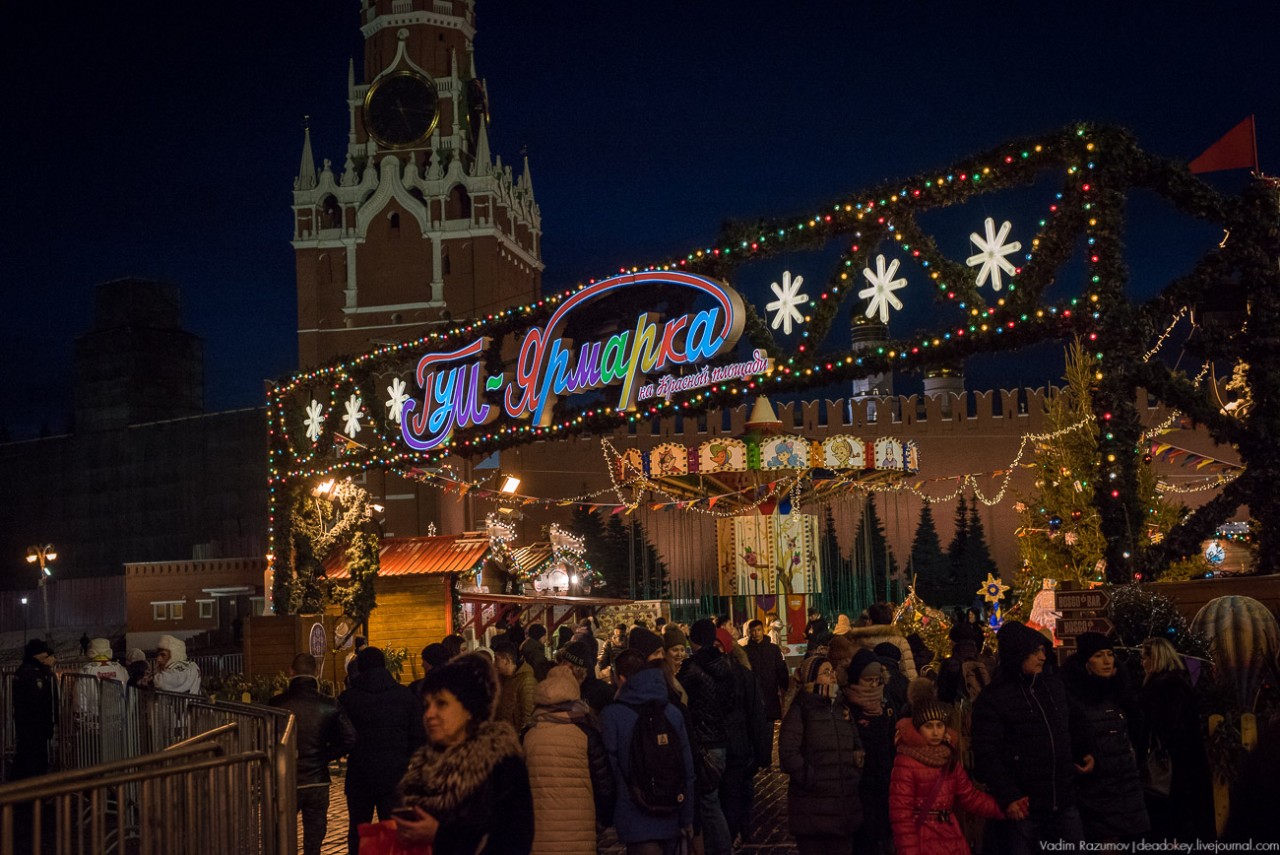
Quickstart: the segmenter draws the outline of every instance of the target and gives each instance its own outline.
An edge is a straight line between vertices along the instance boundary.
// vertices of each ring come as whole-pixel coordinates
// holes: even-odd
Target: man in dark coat
[[[733,683],[731,667],[727,658],[716,646],[716,626],[710,619],[700,619],[692,625],[688,636],[695,653],[682,663],[677,679],[688,695],[689,718],[693,735],[693,743],[705,756],[716,772],[722,775],[727,761],[728,735],[725,717],[725,705],[720,696],[719,686]],[[701,781],[697,791],[698,807],[706,855],[728,855],[732,850],[732,842],[719,797],[719,783],[713,788]]]
[[[829,628],[825,619],[821,616],[821,612],[816,608],[810,608],[808,612],[808,621],[805,628],[805,636],[807,644],[807,652],[812,652],[820,642],[821,638],[829,632]]]
[[[452,658],[442,643],[433,643],[425,646],[421,652],[420,657],[423,677],[410,683],[409,687],[415,697],[421,699],[422,695],[422,688],[426,675],[435,668],[441,667]]]
[[[1093,770],[1093,757],[1084,753],[1088,739],[1070,713],[1065,689],[1060,678],[1044,668],[1052,647],[1046,637],[1017,621],[1006,622],[998,632],[999,666],[991,684],[978,695],[973,712],[972,740],[977,775],[1011,820],[1006,824],[1003,851],[1012,855],[1040,852],[1041,841],[1083,840],[1081,819],[1076,803],[1075,776]],[[1025,797],[1030,801],[1026,811],[1014,804]]]
[[[326,834],[330,787],[329,762],[347,754],[356,743],[356,732],[335,700],[320,694],[315,658],[306,652],[294,656],[291,668],[292,678],[287,689],[269,700],[269,705],[287,710],[294,715],[297,738],[296,780],[297,788],[297,807],[302,816],[304,835],[303,855],[319,855]]]
[[[426,741],[422,725],[422,705],[409,688],[401,685],[388,673],[384,653],[376,647],[366,647],[356,656],[356,674],[351,680],[351,685],[339,698],[339,703],[356,730],[357,740],[350,752],[344,788],[348,806],[350,855],[357,855],[359,846],[358,825],[371,821],[376,807],[379,820],[391,819],[391,812],[397,805],[396,789],[408,766],[410,756]]]
[[[13,780],[48,774],[48,746],[54,732],[55,714],[55,677],[52,668],[56,660],[51,647],[43,639],[31,639],[25,647],[23,661],[14,675],[12,691],[15,751],[11,774]]]
[[[780,648],[765,634],[763,623],[757,619],[749,623],[749,639],[744,648],[758,688],[765,719],[772,722],[782,718],[782,703],[788,687],[788,671]]]
[[[717,645],[729,667],[727,678],[717,678],[717,694],[721,702],[727,738],[725,770],[720,783],[719,798],[731,841],[741,834],[748,843],[754,797],[754,777],[757,771],[771,764],[772,746],[772,729],[766,721],[755,678],[752,671],[727,655],[739,646],[726,629],[721,628],[716,631]]]

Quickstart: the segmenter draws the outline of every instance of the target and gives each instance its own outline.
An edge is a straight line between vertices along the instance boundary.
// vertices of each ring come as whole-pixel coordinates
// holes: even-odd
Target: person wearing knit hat
[[[887,641],[877,645],[873,650],[874,655],[879,659],[884,670],[885,690],[885,696],[895,710],[901,710],[905,707],[907,699],[907,687],[910,682],[902,672],[900,667],[901,653],[897,646]]]
[[[704,618],[696,621],[691,625],[689,633],[689,641],[698,648],[713,646],[716,641],[716,626],[712,620]]]
[[[1092,773],[1076,777],[1076,793],[1086,841],[1131,840],[1141,838],[1151,827],[1131,729],[1140,717],[1139,703],[1130,685],[1125,669],[1118,667],[1113,642],[1100,633],[1088,632],[1077,636],[1077,650],[1066,662],[1062,672],[1073,720],[1082,723],[1095,763]]]
[[[529,775],[518,736],[509,723],[491,720],[498,697],[497,673],[490,660],[475,654],[465,654],[428,673],[423,681],[424,705],[422,724],[428,739],[410,760],[397,789],[402,803],[413,819],[397,811],[396,830],[400,842],[413,845],[432,844],[435,852],[529,852],[533,844],[534,820]]]
[[[572,641],[559,651],[558,656],[562,662],[570,667],[575,677],[579,682],[581,696],[597,714],[606,705],[613,700],[614,692],[608,683],[598,678],[594,665],[595,661],[589,644],[586,640]]]
[[[654,632],[642,627],[638,627],[631,630],[628,637],[628,647],[637,651],[646,659],[662,658],[664,651],[664,640]]]
[[[110,641],[105,638],[94,638],[90,642],[86,651],[90,661],[81,667],[81,673],[104,679],[114,680],[123,685],[127,682],[129,676],[124,666],[111,660],[112,652]]]
[[[950,708],[932,697],[931,680],[912,680],[913,715],[896,722],[897,746],[888,793],[888,808],[895,852],[899,855],[926,855],[931,852],[952,855],[968,855],[970,849],[953,811],[957,801],[969,813],[993,819],[1004,819],[1004,814],[991,796],[975,789],[958,759],[955,734],[946,727],[951,714]]]
[[[893,764],[896,711],[884,698],[884,666],[871,650],[863,648],[856,652],[847,670],[847,683],[843,688],[843,696],[850,709],[866,754],[860,787],[864,822],[855,834],[855,851],[880,852],[886,849],[891,833],[888,816],[887,791]]]
[[[854,831],[863,820],[860,795],[861,749],[857,729],[844,702],[840,699],[833,664],[821,654],[807,657],[797,671],[799,688],[781,724],[778,740],[779,766],[789,777],[787,797],[788,825],[801,853],[851,852]]]

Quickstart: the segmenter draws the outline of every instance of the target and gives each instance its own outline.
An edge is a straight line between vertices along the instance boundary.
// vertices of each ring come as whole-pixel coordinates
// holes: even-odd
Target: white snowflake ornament
[[[313,443],[318,441],[322,431],[323,423],[323,408],[321,404],[313,399],[306,409],[307,416],[304,421],[307,436]]]
[[[807,294],[798,293],[804,277],[798,275],[793,279],[789,271],[783,271],[781,288],[777,282],[771,283],[770,287],[778,299],[766,305],[766,311],[775,313],[770,328],[775,329],[782,327],[784,334],[791,335],[794,324],[804,323],[804,314],[797,308],[810,300]]]
[[[353,393],[344,406],[346,413],[343,417],[344,431],[349,437],[354,438],[359,432],[361,428],[360,420],[364,417],[364,413],[361,411],[362,399]]]
[[[406,392],[407,385],[403,379],[397,377],[392,379],[391,385],[386,388],[388,395],[385,405],[388,409],[388,417],[397,424],[401,424],[404,404],[410,398]]]
[[[900,263],[896,258],[886,267],[886,258],[879,254],[876,259],[876,273],[872,272],[870,268],[864,268],[863,276],[871,283],[871,287],[861,290],[858,295],[861,299],[870,299],[865,312],[866,317],[871,318],[878,312],[881,323],[887,324],[889,319],[889,306],[901,311],[903,304],[892,292],[904,288],[907,283],[906,279],[894,279]]]
[[[1002,270],[1011,276],[1016,275],[1016,267],[1005,257],[1021,249],[1021,244],[1016,241],[1006,244],[1011,228],[1011,222],[1005,221],[996,233],[994,218],[987,217],[984,224],[986,236],[985,240],[976,233],[971,233],[971,240],[980,252],[968,258],[966,264],[970,267],[981,266],[976,283],[979,288],[990,279],[994,291],[1002,291],[1003,284],[1001,276]]]

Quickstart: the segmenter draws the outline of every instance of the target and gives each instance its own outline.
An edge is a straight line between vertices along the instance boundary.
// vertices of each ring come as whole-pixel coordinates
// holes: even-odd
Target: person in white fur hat
[[[156,664],[155,670],[143,680],[143,684],[159,690],[178,693],[200,694],[201,678],[199,667],[187,658],[185,642],[171,635],[162,635],[157,645]]]
[[[112,650],[109,640],[105,638],[95,638],[90,641],[87,650],[87,656],[90,661],[81,668],[81,673],[104,679],[116,680],[122,684],[127,683],[128,675],[125,668],[119,663],[112,660]]]

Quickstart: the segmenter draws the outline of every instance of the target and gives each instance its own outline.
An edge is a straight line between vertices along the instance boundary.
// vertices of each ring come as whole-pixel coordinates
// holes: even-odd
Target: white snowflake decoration
[[[866,317],[871,318],[878,312],[881,323],[887,324],[889,319],[889,306],[901,311],[903,304],[892,292],[904,288],[907,283],[906,279],[894,279],[900,263],[896,259],[891,262],[886,271],[886,258],[882,255],[878,255],[876,261],[876,273],[869,268],[864,269],[863,274],[872,286],[859,292],[858,296],[863,299],[870,299],[865,312]]]
[[[386,388],[389,397],[385,403],[389,411],[388,417],[397,424],[401,424],[404,404],[410,398],[406,392],[407,385],[403,379],[397,377],[392,379],[391,385]]]
[[[807,294],[798,293],[804,278],[798,275],[793,279],[789,271],[783,271],[781,288],[777,282],[771,283],[770,287],[778,299],[766,305],[766,311],[774,313],[771,328],[776,330],[781,326],[785,335],[791,335],[794,324],[804,323],[805,317],[798,307],[810,300]]]
[[[346,413],[343,417],[344,431],[349,437],[354,438],[359,432],[361,428],[360,421],[365,414],[361,411],[362,399],[353,394],[345,404]]]
[[[323,408],[321,404],[313,399],[308,406],[306,410],[307,416],[304,422],[306,430],[306,434],[313,443],[318,441],[322,431],[323,423]]]
[[[966,264],[970,267],[981,266],[976,283],[979,288],[990,279],[993,290],[1000,291],[1003,286],[1001,275],[1002,270],[1011,276],[1016,275],[1016,267],[1005,257],[1021,249],[1021,244],[1016,241],[1006,244],[1011,228],[1011,222],[1005,221],[996,233],[994,219],[989,217],[985,219],[985,241],[976,232],[971,234],[971,240],[980,252],[968,258]]]

